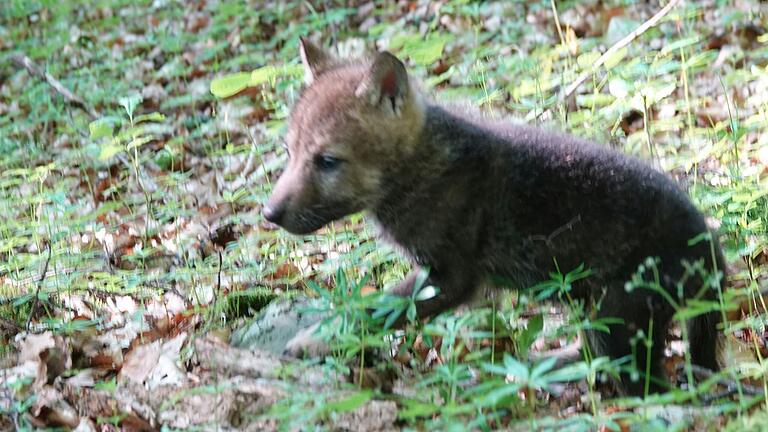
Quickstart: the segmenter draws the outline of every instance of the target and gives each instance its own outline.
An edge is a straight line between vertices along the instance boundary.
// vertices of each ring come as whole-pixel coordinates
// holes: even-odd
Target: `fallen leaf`
[[[764,167],[768,168],[768,145],[764,145],[758,150],[757,155],[758,160]]]
[[[59,391],[50,386],[45,386],[36,393],[36,399],[29,411],[45,426],[66,426],[72,428],[76,427],[80,423],[80,419],[75,410],[64,399]]]
[[[162,344],[160,340],[151,343],[138,346],[125,355],[125,360],[123,366],[118,375],[118,382],[131,381],[141,384],[143,384],[152,371],[161,355]]]
[[[151,389],[166,385],[172,385],[181,386],[186,380],[185,373],[178,366],[181,349],[187,337],[186,333],[183,333],[164,343],[158,340],[151,343],[138,346],[127,354],[124,365],[118,376],[118,382],[129,381],[143,385]]]
[[[40,353],[47,349],[56,346],[52,332],[46,332],[41,334],[30,334],[26,336],[19,346],[20,350],[19,359],[19,363],[26,361],[40,361]]]

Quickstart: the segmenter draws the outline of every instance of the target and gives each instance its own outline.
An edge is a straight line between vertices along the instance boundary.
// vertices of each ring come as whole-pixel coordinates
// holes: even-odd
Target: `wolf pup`
[[[651,393],[667,388],[661,363],[667,330],[675,310],[658,292],[642,288],[627,291],[626,284],[650,256],[658,262],[640,275],[647,283],[656,280],[680,306],[687,299],[714,299],[721,278],[705,278],[697,268],[722,275],[725,263],[716,241],[690,241],[709,232],[703,217],[674,182],[642,162],[581,139],[527,126],[493,123],[453,111],[428,99],[415,87],[402,62],[386,51],[369,61],[339,61],[303,38],[299,47],[305,71],[306,87],[292,110],[286,140],[290,159],[262,213],[266,219],[296,234],[306,234],[350,213],[367,210],[379,224],[383,238],[397,245],[417,267],[395,290],[398,295],[410,294],[420,267],[429,267],[428,284],[440,288],[437,296],[416,304],[419,316],[433,315],[466,301],[482,286],[498,276],[524,289],[544,280],[553,269],[571,270],[583,263],[593,274],[574,285],[571,295],[593,306],[593,317],[619,317],[624,323],[609,325],[610,333],[593,331],[586,337],[594,354],[618,358],[634,354],[639,372],[652,371]],[[695,364],[715,370],[718,313],[711,312],[689,320],[690,353]],[[621,386],[627,394],[642,395],[645,379],[634,382],[623,375]],[[639,330],[653,337],[649,354],[644,343],[632,343]]]

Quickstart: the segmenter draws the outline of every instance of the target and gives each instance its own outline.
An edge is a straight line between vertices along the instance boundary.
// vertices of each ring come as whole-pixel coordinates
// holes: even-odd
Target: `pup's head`
[[[309,233],[336,219],[375,206],[383,195],[387,177],[412,153],[423,123],[423,108],[418,94],[410,84],[404,65],[389,52],[381,52],[371,60],[355,62],[340,62],[307,40],[301,39],[300,50],[307,86],[292,111],[286,138],[289,160],[263,211],[265,218],[296,234]]]

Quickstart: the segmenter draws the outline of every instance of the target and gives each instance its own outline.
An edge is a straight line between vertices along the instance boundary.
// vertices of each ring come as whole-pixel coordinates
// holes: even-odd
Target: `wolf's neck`
[[[441,191],[451,190],[451,183],[461,182],[465,177],[467,181],[475,181],[479,169],[489,166],[487,159],[493,154],[492,143],[498,140],[492,132],[437,104],[426,104],[423,126],[415,142],[413,151],[385,174],[384,194],[377,207],[371,211],[385,226],[389,220],[399,220],[414,207],[435,205]]]

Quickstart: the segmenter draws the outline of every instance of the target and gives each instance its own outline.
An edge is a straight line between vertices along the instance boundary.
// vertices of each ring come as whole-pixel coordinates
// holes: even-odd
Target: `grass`
[[[749,316],[725,328],[753,345],[754,359],[742,362],[728,375],[768,388],[760,339],[742,335],[764,333],[765,306],[759,296],[768,275],[768,191],[765,149],[768,145],[768,68],[768,18],[759,2],[687,2],[601,67],[567,102],[557,96],[613,42],[657,10],[643,2],[483,2],[448,1],[438,9],[385,4],[359,16],[363,4],[297,2],[245,3],[230,1],[190,3],[108,0],[89,2],[11,1],[0,6],[0,274],[0,352],[11,357],[16,333],[49,329],[65,335],[108,330],[115,297],[126,296],[143,305],[163,295],[177,295],[187,303],[187,312],[203,317],[198,332],[233,328],[272,299],[301,288],[320,297],[343,321],[341,328],[327,326],[335,340],[333,356],[322,361],[322,366],[350,374],[353,386],[314,400],[289,397],[264,414],[300,428],[354,409],[373,397],[397,400],[402,427],[448,430],[513,427],[588,429],[636,424],[652,429],[663,427],[660,418],[647,413],[652,405],[695,400],[699,395],[683,390],[643,401],[605,401],[597,390],[598,381],[627,365],[591,357],[565,368],[522,360],[535,344],[571,341],[584,327],[601,325],[580,314],[575,303],[565,319],[532,295],[517,292],[498,297],[492,307],[447,315],[395,334],[384,325],[392,314],[408,314],[409,304],[379,295],[363,295],[366,286],[381,288],[402,279],[408,267],[394,252],[376,243],[366,216],[357,214],[313,235],[299,238],[265,228],[260,210],[286,157],[280,145],[289,109],[301,88],[297,41],[303,35],[354,54],[361,46],[387,48],[408,61],[411,70],[438,99],[471,104],[494,116],[509,116],[587,137],[644,158],[679,179],[694,201],[717,224],[729,263],[734,267],[723,307],[748,297]],[[99,113],[97,119],[66,103],[47,83],[9,62],[11,55],[22,51]],[[714,405],[720,423],[746,424],[767,409],[764,397],[719,400]],[[412,393],[393,394],[365,382],[369,372],[388,373],[395,369]],[[567,295],[568,281],[580,273],[565,269],[541,288],[551,295]],[[560,393],[580,380],[587,402]],[[25,413],[29,402],[18,399],[5,413]],[[705,426],[700,419],[675,423],[676,428]],[[239,96],[218,98],[210,91],[223,95],[245,86]],[[215,79],[245,73],[230,83]],[[73,298],[83,299],[86,307],[72,307]],[[147,328],[150,320],[141,315],[134,318]],[[563,321],[559,328],[547,327],[552,319]],[[394,360],[380,353],[394,351]]]

